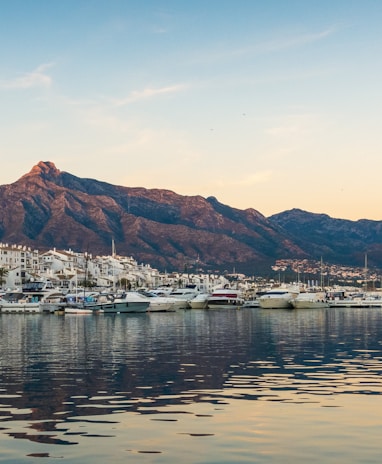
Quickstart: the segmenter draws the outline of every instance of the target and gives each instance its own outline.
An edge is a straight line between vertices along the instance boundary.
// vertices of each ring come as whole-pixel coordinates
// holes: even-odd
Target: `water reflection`
[[[6,462],[22,462],[21,457],[65,457],[68,462],[99,462],[109,459],[114,449],[123,449],[125,455],[114,456],[114,462],[139,454],[159,462],[230,462],[252,462],[256,452],[257,462],[268,462],[265,455],[277,461],[277,449],[268,444],[275,440],[261,434],[278,432],[280,440],[288,441],[288,425],[281,429],[284,420],[280,406],[308,408],[299,411],[302,430],[313,418],[317,428],[325,416],[317,415],[317,408],[346,408],[347,414],[360,412],[346,397],[365,403],[368,396],[380,396],[382,389],[382,311],[378,309],[338,309],[284,311],[248,309],[236,311],[227,310],[97,316],[0,315],[0,400],[1,448]],[[270,420],[278,404],[279,422],[271,426],[257,424],[258,416],[252,414],[255,404],[257,413]],[[191,439],[198,440],[199,451],[187,460],[183,450],[195,451]],[[289,452],[294,460],[304,459],[300,449]],[[93,441],[94,451],[83,445],[84,437]],[[371,409],[368,413],[374,426],[380,427],[381,423],[376,423]],[[24,443],[23,447],[12,446],[11,439]],[[369,429],[369,451],[378,445],[372,443]],[[129,442],[125,444],[125,431],[128,430]],[[72,445],[73,451],[60,445]]]

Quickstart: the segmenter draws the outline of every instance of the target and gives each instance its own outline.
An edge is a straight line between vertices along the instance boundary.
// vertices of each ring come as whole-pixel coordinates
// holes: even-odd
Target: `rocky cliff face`
[[[148,263],[160,269],[175,269],[182,270],[185,266],[206,269],[228,269],[252,273],[271,264],[275,258],[285,257],[298,258],[307,257],[307,253],[274,221],[270,221],[254,209],[240,210],[222,204],[212,197],[206,199],[200,196],[182,196],[167,190],[122,187],[91,179],[80,178],[60,170],[51,162],[39,162],[31,171],[12,184],[0,186],[0,241],[5,242],[30,245],[40,249],[53,247],[90,252],[94,254],[110,254],[113,239],[119,254],[132,256],[140,262]]]

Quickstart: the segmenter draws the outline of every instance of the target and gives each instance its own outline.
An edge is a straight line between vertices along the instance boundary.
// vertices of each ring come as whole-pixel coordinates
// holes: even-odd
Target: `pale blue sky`
[[[2,164],[0,184],[13,183],[40,161],[52,161],[62,171],[119,185],[169,189],[183,195],[215,196],[221,202],[240,209],[255,208],[266,216],[295,207],[340,218],[382,220],[381,196],[382,148],[382,0],[347,1],[205,0],[182,1],[108,0],[0,0],[0,147]]]

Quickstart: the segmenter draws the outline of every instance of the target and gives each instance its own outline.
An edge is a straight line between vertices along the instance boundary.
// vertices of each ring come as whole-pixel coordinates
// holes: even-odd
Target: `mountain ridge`
[[[216,269],[228,268],[247,269],[267,265],[273,260],[272,252],[282,253],[289,250],[288,256],[306,256],[277,226],[271,223],[260,213],[254,209],[240,210],[222,204],[214,197],[204,198],[200,196],[181,196],[169,190],[117,186],[94,179],[80,178],[60,170],[50,161],[40,162],[14,183],[0,186],[0,240],[42,247],[70,248],[76,250],[88,250],[97,253],[107,253],[113,239],[120,254],[132,255],[140,261],[162,268],[178,269],[193,263]]]
[[[307,212],[297,208],[271,215],[268,219],[273,223],[278,225],[285,231],[292,235],[297,245],[302,247],[309,255],[318,256],[325,256],[325,260],[336,264],[353,265],[363,265],[366,252],[371,266],[382,268],[382,221],[363,219],[355,221],[345,219],[331,218],[328,214]]]
[[[358,265],[366,249],[372,251],[375,266],[382,266],[382,222],[363,220],[357,222],[331,218],[327,215],[311,213],[296,209],[283,212],[267,218],[254,208],[242,210],[220,203],[215,197],[183,196],[170,190],[120,186],[94,179],[80,178],[57,168],[53,162],[41,161],[14,183],[0,186],[0,240],[43,248],[54,247],[79,251],[88,251],[97,254],[109,254],[113,240],[119,253],[161,269],[176,270],[187,268],[210,270],[236,270],[250,275],[270,271],[270,267],[276,259],[318,259],[324,255],[326,260],[335,263]]]

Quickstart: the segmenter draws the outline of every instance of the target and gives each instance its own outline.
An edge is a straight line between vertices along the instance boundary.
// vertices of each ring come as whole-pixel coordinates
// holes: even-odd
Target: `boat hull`
[[[14,302],[16,303],[0,303],[0,312],[5,313],[39,313],[41,312],[40,305],[39,303],[20,303]]]
[[[331,301],[328,303],[329,307],[338,308],[381,308],[382,306],[382,300],[370,300],[364,299],[366,300],[337,300]]]
[[[208,304],[208,299],[210,296],[210,294],[201,294],[197,296],[190,301],[189,300],[189,305],[191,309],[206,309]]]
[[[207,302],[206,300],[204,301],[200,301],[192,302],[194,301],[189,302],[190,308],[193,309],[206,309],[207,307]]]
[[[168,298],[160,297],[154,298],[155,301],[150,301],[150,303],[148,309],[149,312],[168,312],[168,311],[172,312],[176,310],[175,303],[172,299]]]
[[[234,300],[222,298],[221,299],[217,298],[209,298],[207,302],[207,308],[210,309],[237,309],[242,306],[243,306],[244,302],[244,300],[240,299],[234,299]]]
[[[91,315],[95,313],[96,312],[91,309],[88,309],[76,307],[66,307],[64,310],[65,315],[75,314],[78,315]]]
[[[265,309],[289,309],[293,308],[293,306],[291,302],[291,297],[265,297],[265,295],[261,297],[260,296],[259,303],[260,308]]]
[[[292,304],[295,309],[311,309],[328,308],[330,304],[326,301],[310,300],[304,300],[306,301],[300,300],[292,300]]]
[[[120,302],[103,303],[92,305],[91,309],[95,312],[100,311],[106,314],[115,313],[142,313],[147,312],[149,306],[149,302],[143,301],[142,302],[138,301],[137,302],[133,301],[122,301]]]

